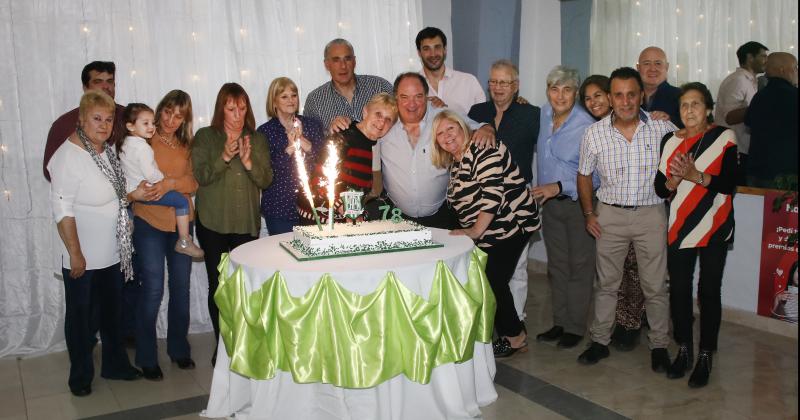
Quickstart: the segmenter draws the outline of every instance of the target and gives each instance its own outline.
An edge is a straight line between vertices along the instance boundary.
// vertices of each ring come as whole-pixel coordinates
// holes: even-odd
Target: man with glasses
[[[498,60],[490,67],[490,77],[488,81],[490,100],[473,105],[470,110],[468,116],[475,121],[489,124],[496,130],[498,140],[503,142],[510,151],[512,159],[520,169],[521,174],[530,186],[533,179],[532,166],[534,150],[539,132],[540,116],[540,108],[518,100],[519,84],[519,73],[516,65],[508,60]],[[528,284],[527,264],[528,258],[528,245],[523,251],[509,285],[520,321],[525,319],[525,304],[527,296]]]
[[[50,182],[50,177],[47,166],[54,153],[76,129],[78,120],[78,108],[75,108],[61,116],[52,124],[47,137],[43,160],[43,172],[46,179]],[[111,62],[93,61],[85,66],[81,73],[83,92],[91,90],[98,90],[104,92],[113,99],[115,95],[115,64]],[[126,131],[124,127],[123,114],[125,107],[116,103],[115,122],[111,139],[112,143],[124,136]]]
[[[361,119],[364,105],[377,93],[391,93],[392,87],[388,81],[380,77],[371,75],[356,75],[354,71],[356,64],[356,58],[352,44],[346,40],[339,38],[329,41],[324,50],[324,66],[331,76],[331,81],[327,82],[310,92],[306,100],[304,108],[304,115],[315,119],[321,123],[326,130],[331,129],[337,131],[346,130],[352,121]]]
[[[419,73],[425,78],[428,84],[430,93],[427,99],[436,107],[446,107],[465,115],[474,104],[486,101],[485,93],[474,75],[445,67],[445,62],[447,55],[447,39],[445,35],[440,29],[433,27],[426,27],[418,33],[415,41],[418,54],[423,65],[422,69]]]

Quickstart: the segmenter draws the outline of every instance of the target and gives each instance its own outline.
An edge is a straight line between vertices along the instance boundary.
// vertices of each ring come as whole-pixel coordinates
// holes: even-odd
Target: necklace
[[[703,140],[705,135],[707,131],[707,127],[706,129],[704,129],[701,136],[696,145],[696,147],[694,147],[694,151],[690,154],[689,152],[690,148],[685,149],[685,154],[689,155],[691,156],[693,160],[695,160],[702,145]]]
[[[175,142],[169,141],[160,133],[156,130],[156,133],[163,144],[172,149],[176,149],[177,147],[177,143]]]

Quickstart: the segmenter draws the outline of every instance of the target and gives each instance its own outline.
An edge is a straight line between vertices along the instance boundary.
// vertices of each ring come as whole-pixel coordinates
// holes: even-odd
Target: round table
[[[267,379],[253,379],[232,371],[231,361],[221,338],[207,409],[200,414],[209,417],[223,417],[235,414],[236,418],[297,419],[463,419],[481,417],[479,408],[496,400],[497,396],[493,383],[495,364],[490,342],[473,341],[472,357],[459,363],[445,363],[431,368],[428,383],[415,382],[402,373],[369,387],[335,386],[336,380],[295,381],[303,372],[274,369]],[[319,291],[320,282],[333,280],[344,290],[360,295],[370,295],[390,277],[421,298],[428,300],[432,287],[442,286],[434,278],[442,278],[442,270],[451,274],[462,285],[467,285],[471,269],[474,277],[476,250],[471,240],[464,236],[451,236],[446,230],[432,229],[434,241],[445,245],[438,248],[299,262],[279,246],[279,242],[290,240],[292,233],[262,238],[234,249],[222,265],[222,277],[237,278],[241,284],[236,287],[244,293],[274,294],[283,289],[297,299]],[[223,314],[228,305],[223,303],[220,307],[221,323],[241,325],[238,318],[224,322]],[[242,330],[228,336],[231,343],[240,336]],[[234,354],[234,362],[240,362],[243,356]],[[266,284],[279,278],[279,284]],[[218,290],[217,303],[221,302]]]

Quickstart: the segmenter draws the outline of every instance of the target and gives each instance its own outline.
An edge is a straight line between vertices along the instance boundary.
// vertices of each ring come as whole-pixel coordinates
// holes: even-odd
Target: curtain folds
[[[623,66],[635,67],[639,54],[645,47],[653,45],[663,48],[670,63],[668,81],[677,86],[687,82],[700,81],[707,85],[715,97],[722,80],[739,66],[735,53],[738,47],[748,41],[757,41],[767,46],[771,51],[783,51],[797,55],[798,41],[798,8],[795,0],[594,0],[590,26],[590,68],[592,74],[609,74],[616,68]]]
[[[419,68],[413,39],[422,26],[421,0],[368,1],[316,0],[292,1],[262,0],[217,1],[209,0],[93,0],[73,1],[15,0],[0,2],[0,48],[4,58],[0,64],[0,178],[0,356],[29,355],[65,349],[63,337],[63,288],[57,251],[57,236],[48,197],[49,186],[42,174],[42,156],[49,125],[63,113],[77,106],[82,90],[79,73],[85,64],[96,59],[116,62],[116,99],[117,103],[144,102],[154,107],[163,95],[174,88],[186,90],[193,98],[195,130],[209,124],[218,88],[229,80],[241,83],[250,96],[258,125],[266,121],[266,90],[273,77],[288,76],[299,85],[302,106],[307,93],[330,78],[323,66],[323,47],[330,40],[341,36],[354,44],[357,60],[356,73],[379,75],[391,81],[397,73]],[[202,263],[193,265],[191,289],[191,333],[211,330],[206,307],[207,281]],[[165,306],[158,322],[160,336],[166,332]]]

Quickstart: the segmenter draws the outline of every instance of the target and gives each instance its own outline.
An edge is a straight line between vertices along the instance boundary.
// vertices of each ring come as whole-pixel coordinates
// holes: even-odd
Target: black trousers
[[[488,254],[486,269],[486,275],[496,299],[495,330],[499,336],[517,336],[522,332],[523,325],[519,318],[515,308],[513,298],[508,284],[513,275],[520,256],[531,235],[532,234],[517,234],[490,247],[481,249]]]
[[[724,267],[728,249],[728,243],[716,243],[700,248],[679,249],[672,245],[668,249],[668,270],[670,278],[670,308],[675,340],[680,344],[693,345],[693,324],[694,320],[692,294],[695,266],[698,255],[700,260],[700,272],[698,284],[698,296],[700,311],[700,350],[713,351],[717,349],[717,342],[721,319],[721,285]]]
[[[458,219],[454,209],[450,208],[446,200],[437,211],[434,215],[419,217],[411,217],[407,215],[403,215],[403,218],[410,220],[430,228],[437,228],[450,230],[462,228],[458,223]]]
[[[66,307],[64,330],[70,365],[68,384],[71,390],[79,390],[91,384],[94,376],[93,349],[96,342],[95,332],[99,329],[102,342],[101,377],[116,379],[129,375],[132,368],[122,342],[121,329],[121,306],[123,279],[119,262],[108,267],[97,269],[88,269],[81,277],[73,279],[69,276],[70,270],[62,267],[62,272],[64,280]]]
[[[258,237],[247,234],[221,233],[205,228],[198,217],[196,220],[196,232],[199,243],[205,254],[205,264],[209,282],[208,299],[208,308],[214,330],[215,336],[218,341],[219,337],[219,314],[217,306],[214,300],[214,295],[217,289],[219,282],[219,276],[218,267],[222,254],[231,251],[235,248],[243,244],[256,239]]]

